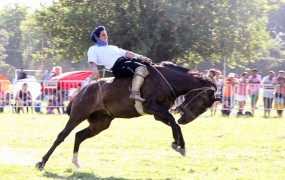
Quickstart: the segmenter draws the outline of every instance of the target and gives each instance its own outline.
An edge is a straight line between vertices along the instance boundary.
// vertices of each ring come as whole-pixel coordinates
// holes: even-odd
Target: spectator
[[[52,73],[50,77],[50,79],[53,77],[60,75],[62,72],[62,68],[60,66],[56,66],[55,68],[54,66]]]
[[[78,84],[77,87],[78,88],[74,91],[73,92],[70,97],[71,102],[77,94],[78,94],[81,89],[81,84]]]
[[[215,93],[215,98],[222,98],[222,90],[223,80],[221,78],[221,71],[217,70],[216,71],[214,78],[214,82],[217,88],[217,91]],[[219,102],[217,101],[215,101],[212,106],[211,111],[211,116],[216,114],[216,112],[217,106]]]
[[[214,69],[209,69],[207,72],[207,76],[210,80],[211,79],[212,82],[214,82],[214,77],[216,73],[216,70]]]
[[[237,116],[241,116],[245,115],[243,113],[244,106],[247,98],[248,78],[248,74],[247,72],[243,72],[241,75],[241,77],[238,81],[237,92],[237,99],[239,107],[238,111]]]
[[[266,118],[270,116],[270,110],[272,109],[272,105],[274,96],[274,85],[273,87],[274,81],[274,77],[275,73],[273,71],[269,71],[269,72],[268,76],[265,76],[262,81],[263,87],[263,95],[264,113],[264,117]]]
[[[48,100],[47,110],[46,114],[54,114],[54,110],[53,112],[54,108],[53,100],[51,99]]]
[[[259,94],[260,84],[262,80],[260,75],[257,75],[258,70],[256,69],[252,69],[252,74],[248,79],[250,84],[249,87],[249,94],[251,98],[251,102],[252,114],[254,117],[254,109],[256,108],[256,104],[258,100]]]
[[[2,89],[2,85],[0,81],[0,113],[3,113],[5,104],[6,102],[5,103],[6,96],[4,90]]]
[[[17,75],[18,75],[18,76],[17,80],[24,79],[28,78],[27,77],[26,73],[24,72],[24,68],[21,68]]]
[[[44,70],[41,75],[41,80],[49,80],[51,75],[52,74],[48,71],[50,70]]]
[[[283,110],[285,107],[285,78],[280,76],[280,77],[277,78],[277,84],[275,86],[275,103],[274,108],[277,109],[277,113],[279,118],[282,118]]]
[[[224,102],[223,105],[224,107],[228,107],[230,108],[229,110],[234,106],[234,88],[236,83],[237,85],[237,79],[235,78],[235,74],[233,73],[229,73],[227,78],[224,79],[224,83],[223,98]],[[228,114],[229,116],[230,112]]]
[[[64,100],[65,98],[65,92],[60,89],[62,88],[58,87],[57,86],[57,90],[54,92],[53,96],[53,100],[54,106],[56,106],[58,113],[61,114],[59,107],[62,107],[62,114],[66,113],[65,110]]]
[[[277,81],[278,77],[285,77],[285,75],[284,70],[279,70],[278,73],[277,77],[274,78],[274,84],[278,84],[278,79]]]
[[[17,109],[17,113],[21,113],[20,112],[21,109],[23,113],[24,112],[23,110],[23,106],[31,106],[32,104],[31,99],[32,101],[32,96],[30,92],[29,90],[28,92],[28,85],[29,84],[25,83],[22,85],[22,89],[17,92],[16,95],[15,100],[16,98],[18,108]]]
[[[229,100],[225,99],[223,102],[222,109],[221,108],[222,116],[229,116],[231,111],[230,103]]]

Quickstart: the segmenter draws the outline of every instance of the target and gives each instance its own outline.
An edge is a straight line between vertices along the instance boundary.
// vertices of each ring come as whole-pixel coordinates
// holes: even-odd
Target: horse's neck
[[[196,88],[200,86],[200,81],[192,75],[185,73],[174,72],[170,72],[170,73],[165,74],[165,78],[168,82],[171,87],[176,95],[177,96],[183,95],[189,91],[190,90]]]

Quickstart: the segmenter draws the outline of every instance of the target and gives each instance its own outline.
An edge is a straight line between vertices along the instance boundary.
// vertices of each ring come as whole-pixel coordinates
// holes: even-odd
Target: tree
[[[5,76],[7,78],[11,80],[13,79],[13,75],[14,69],[13,67],[7,64],[6,64],[4,60],[5,60],[7,56],[6,52],[6,48],[5,47],[8,43],[8,32],[6,30],[2,29],[0,29],[0,74]]]
[[[265,46],[269,39],[266,29],[266,12],[272,7],[267,5],[267,1],[250,0],[240,1],[226,0],[222,1],[208,0],[194,1],[196,0],[162,0],[156,1],[134,0],[111,0],[101,1],[97,0],[93,1],[89,0],[82,1],[68,0],[62,0],[49,7],[36,12],[37,23],[41,25],[43,34],[49,39],[50,52],[53,53],[55,59],[66,59],[70,58],[74,61],[81,60],[86,56],[86,52],[91,43],[89,40],[89,35],[93,28],[98,25],[104,25],[109,29],[110,43],[151,57],[154,61],[169,60],[175,60],[176,62],[190,65],[204,60],[219,61],[223,57],[230,64],[234,66],[256,59],[259,55],[259,50]]]
[[[2,29],[0,29],[0,62],[3,62],[6,58],[7,57],[6,50],[5,46],[8,44],[8,32],[6,30]]]
[[[22,58],[23,48],[21,43],[22,37],[22,33],[20,29],[20,25],[23,20],[25,20],[27,12],[27,7],[23,6],[20,6],[16,4],[12,6],[6,6],[1,12],[0,10],[1,18],[1,27],[7,31],[9,35],[9,40],[7,45],[6,46],[7,53],[7,57],[5,60],[6,63],[17,68],[19,68],[23,66],[23,56]]]

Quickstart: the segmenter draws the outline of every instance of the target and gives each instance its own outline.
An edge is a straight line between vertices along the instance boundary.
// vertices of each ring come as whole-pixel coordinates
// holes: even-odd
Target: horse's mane
[[[205,75],[204,74],[197,71],[188,69],[177,65],[169,61],[163,61],[158,64],[155,65],[164,67],[177,71],[181,73],[186,73],[192,75],[194,77],[199,79],[203,84],[207,84],[210,85],[208,84],[214,85],[214,83]]]
[[[156,65],[158,66],[167,67],[165,68],[173,69],[173,70],[185,73],[188,73],[190,70],[186,68],[179,66],[169,61],[163,61],[158,64]]]

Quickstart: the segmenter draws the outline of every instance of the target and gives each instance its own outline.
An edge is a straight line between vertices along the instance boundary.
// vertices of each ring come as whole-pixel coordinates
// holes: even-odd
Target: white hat
[[[228,77],[235,77],[235,74],[234,73],[230,73],[229,72]]]

